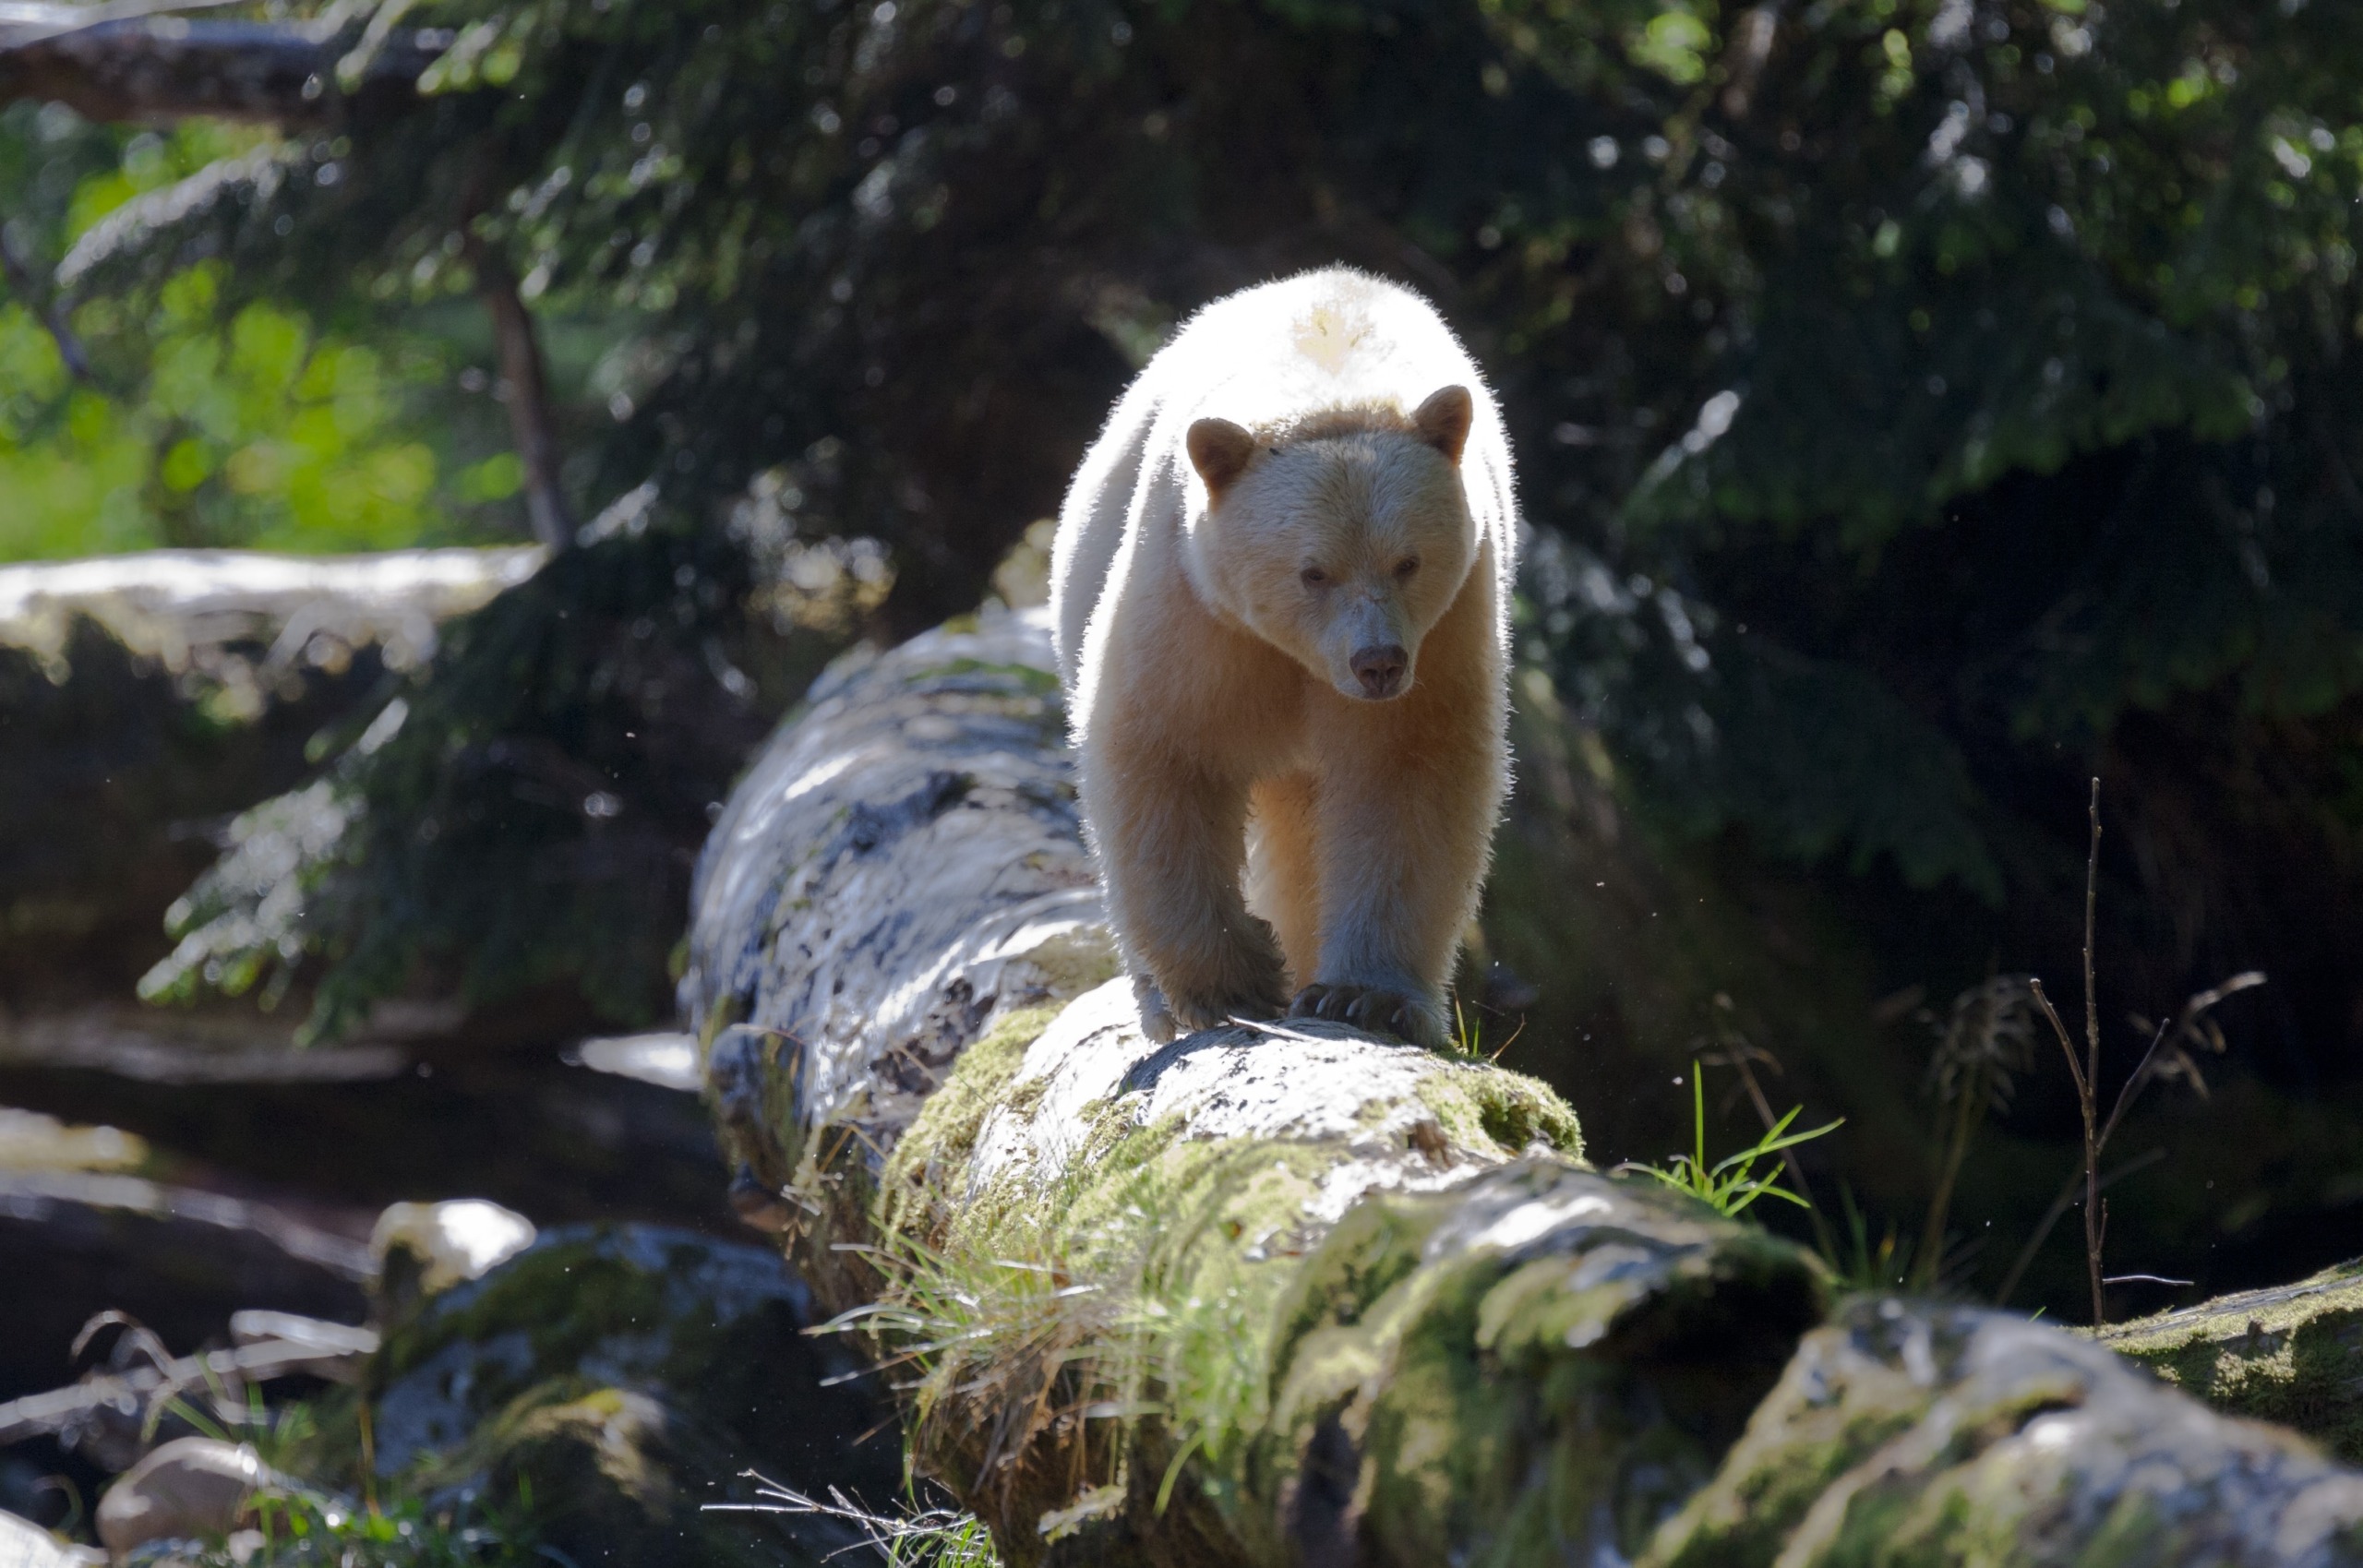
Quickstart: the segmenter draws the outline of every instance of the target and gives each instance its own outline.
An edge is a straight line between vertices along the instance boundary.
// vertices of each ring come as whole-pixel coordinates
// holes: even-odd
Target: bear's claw
[[[1342,983],[1316,983],[1301,989],[1289,1005],[1290,1017],[1319,1017],[1349,1023],[1370,1032],[1387,1034],[1429,1049],[1441,1050],[1445,1043],[1443,1027],[1433,1005],[1422,996],[1380,987],[1363,987]]]
[[[1136,976],[1134,983],[1144,1035],[1153,1043],[1166,1043],[1181,1035],[1241,1021],[1276,1019],[1287,1015],[1283,993],[1240,996],[1169,996],[1155,981]]]

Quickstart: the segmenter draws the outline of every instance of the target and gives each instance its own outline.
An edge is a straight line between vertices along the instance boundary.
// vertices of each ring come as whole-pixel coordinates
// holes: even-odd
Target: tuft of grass
[[[1892,1223],[1887,1225],[1876,1244],[1869,1238],[1869,1219],[1855,1203],[1852,1190],[1841,1183],[1840,1196],[1848,1234],[1848,1249],[1842,1253],[1826,1250],[1824,1257],[1848,1290],[1868,1293],[1900,1292],[1911,1285],[1913,1274],[1914,1248],[1911,1239],[1900,1236]]]
[[[1702,1201],[1726,1217],[1737,1218],[1760,1197],[1773,1197],[1810,1210],[1808,1198],[1780,1184],[1781,1164],[1776,1158],[1793,1147],[1830,1133],[1842,1124],[1842,1119],[1801,1132],[1787,1131],[1803,1108],[1795,1106],[1777,1119],[1755,1144],[1709,1165],[1707,1155],[1702,1071],[1695,1059],[1691,1075],[1694,1107],[1694,1148],[1690,1154],[1676,1154],[1666,1167],[1628,1161],[1615,1167],[1616,1172],[1646,1176]],[[1757,1167],[1769,1163],[1772,1167],[1758,1175]]]
[[[1923,1013],[1937,1035],[1927,1073],[1930,1092],[1949,1116],[1942,1131],[1937,1180],[1916,1250],[1905,1248],[1911,1265],[1906,1284],[1922,1294],[1938,1289],[1947,1272],[1947,1231],[1960,1172],[1977,1131],[1987,1117],[2002,1115],[2012,1100],[2018,1078],[2032,1069],[2035,1036],[2033,982],[2025,976],[2001,974],[1959,994],[1943,1023]]]

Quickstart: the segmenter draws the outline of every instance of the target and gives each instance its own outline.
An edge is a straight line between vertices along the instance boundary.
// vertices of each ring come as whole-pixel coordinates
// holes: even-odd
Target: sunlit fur
[[[1219,300],[1192,319],[1141,373],[1083,463],[1061,516],[1053,574],[1053,627],[1081,764],[1082,803],[1118,933],[1153,1034],[1280,1014],[1290,1005],[1439,1045],[1445,1037],[1443,995],[1461,933],[1473,915],[1506,777],[1506,618],[1516,527],[1506,439],[1476,367],[1424,300],[1361,273],[1334,269],[1281,281]],[[1374,649],[1399,649],[1406,667],[1391,696],[1373,700],[1352,661]],[[1468,389],[1466,443],[1457,438],[1457,397],[1430,401],[1448,387]]]

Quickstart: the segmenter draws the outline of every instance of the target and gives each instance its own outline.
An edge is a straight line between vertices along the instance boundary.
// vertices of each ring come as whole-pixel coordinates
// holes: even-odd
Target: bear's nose
[[[1401,689],[1408,664],[1408,653],[1399,644],[1361,649],[1351,657],[1350,667],[1360,682],[1365,696],[1372,699],[1392,698]]]

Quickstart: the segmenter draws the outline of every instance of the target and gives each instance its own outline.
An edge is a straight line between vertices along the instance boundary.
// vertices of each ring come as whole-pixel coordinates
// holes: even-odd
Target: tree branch
[[[516,277],[497,246],[486,243],[468,227],[462,251],[475,275],[478,292],[493,321],[513,447],[525,470],[524,492],[530,523],[536,539],[556,551],[571,546],[576,527],[559,481],[560,452],[548,397],[545,366],[533,319],[523,302]]]
[[[398,113],[416,103],[415,79],[449,44],[449,34],[430,30],[399,30],[372,54],[357,84],[349,92],[338,85],[336,67],[347,40],[304,24],[194,20],[152,16],[65,27],[74,7],[52,6],[58,18],[14,20],[0,29],[0,104],[24,98],[60,102],[93,121],[155,123],[202,115],[305,129],[341,124],[356,115]]]

